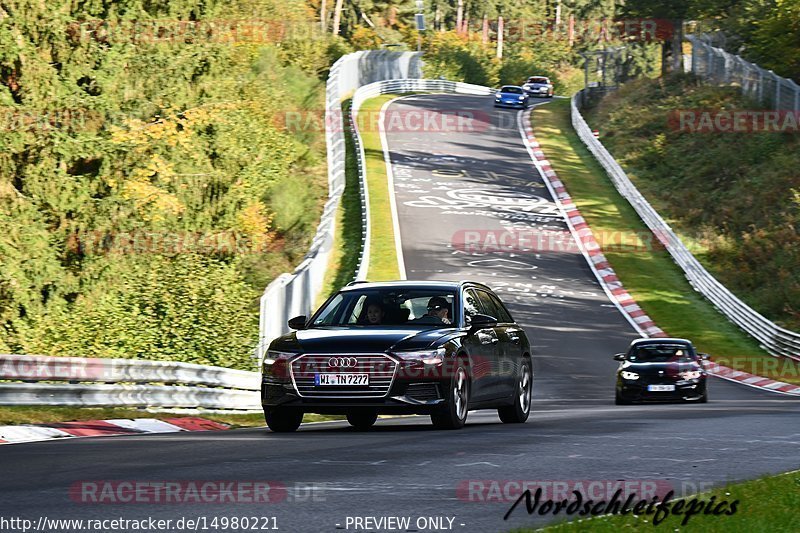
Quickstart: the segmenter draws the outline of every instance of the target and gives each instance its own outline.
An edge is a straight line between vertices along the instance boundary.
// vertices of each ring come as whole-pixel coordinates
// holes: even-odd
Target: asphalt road
[[[719,484],[798,468],[800,401],[716,379],[711,381],[709,404],[613,406],[613,353],[623,350],[637,334],[604,295],[582,257],[573,251],[478,252],[461,247],[465,230],[501,232],[510,227],[544,235],[567,230],[521,141],[514,110],[494,110],[488,97],[430,95],[405,98],[391,105],[390,110],[472,110],[478,119],[472,132],[388,132],[405,271],[408,279],[481,280],[496,289],[534,342],[534,412],[525,426],[502,425],[493,412],[472,412],[463,431],[434,431],[425,417],[380,420],[374,430],[360,434],[341,423],[306,424],[297,434],[273,434],[262,428],[221,432],[84,439],[0,447],[0,517],[101,519],[150,517],[168,519],[211,517],[275,517],[282,531],[503,531],[522,525],[541,525],[554,517],[529,516],[519,507],[506,522],[503,517],[513,501],[501,492],[507,481],[651,481],[674,488],[679,495],[703,490]],[[287,488],[289,496],[276,503],[88,504],[71,500],[68,489],[76,483],[94,480],[140,481],[269,480]],[[409,528],[356,527],[351,517],[411,517]],[[444,517],[443,525],[415,521],[423,517]]]

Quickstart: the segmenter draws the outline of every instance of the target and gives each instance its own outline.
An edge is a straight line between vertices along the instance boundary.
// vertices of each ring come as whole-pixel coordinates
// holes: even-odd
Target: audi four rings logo
[[[333,357],[328,360],[328,367],[345,368],[349,368],[356,367],[358,362],[355,357]]]

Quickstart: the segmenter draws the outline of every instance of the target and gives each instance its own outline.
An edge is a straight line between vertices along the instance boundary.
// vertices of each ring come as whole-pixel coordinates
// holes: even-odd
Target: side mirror
[[[699,358],[702,360],[708,360],[710,359],[710,355],[706,353],[698,353]]]
[[[626,354],[624,353],[618,353],[613,356],[613,357],[614,360],[619,361],[624,361],[625,359]]]
[[[491,316],[483,314],[476,314],[472,316],[470,327],[470,333],[481,329],[493,327],[497,325],[497,319]]]
[[[289,328],[296,330],[301,330],[306,328],[307,317],[305,315],[301,315],[290,319],[288,323]]]

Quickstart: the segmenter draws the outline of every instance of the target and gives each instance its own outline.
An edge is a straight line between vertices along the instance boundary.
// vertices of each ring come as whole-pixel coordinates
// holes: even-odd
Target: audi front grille
[[[307,354],[294,359],[291,364],[291,375],[293,383],[299,395],[306,398],[382,398],[388,394],[395,376],[398,361],[384,354]],[[324,373],[345,374],[368,374],[369,385],[317,385],[315,381],[315,375]]]

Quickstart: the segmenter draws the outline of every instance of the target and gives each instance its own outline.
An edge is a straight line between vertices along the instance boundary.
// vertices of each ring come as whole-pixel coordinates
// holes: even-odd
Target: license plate
[[[369,374],[363,373],[324,373],[320,374],[315,374],[315,386],[365,386],[369,385]]]
[[[671,392],[675,390],[675,386],[673,385],[648,385],[648,391],[653,392]]]

